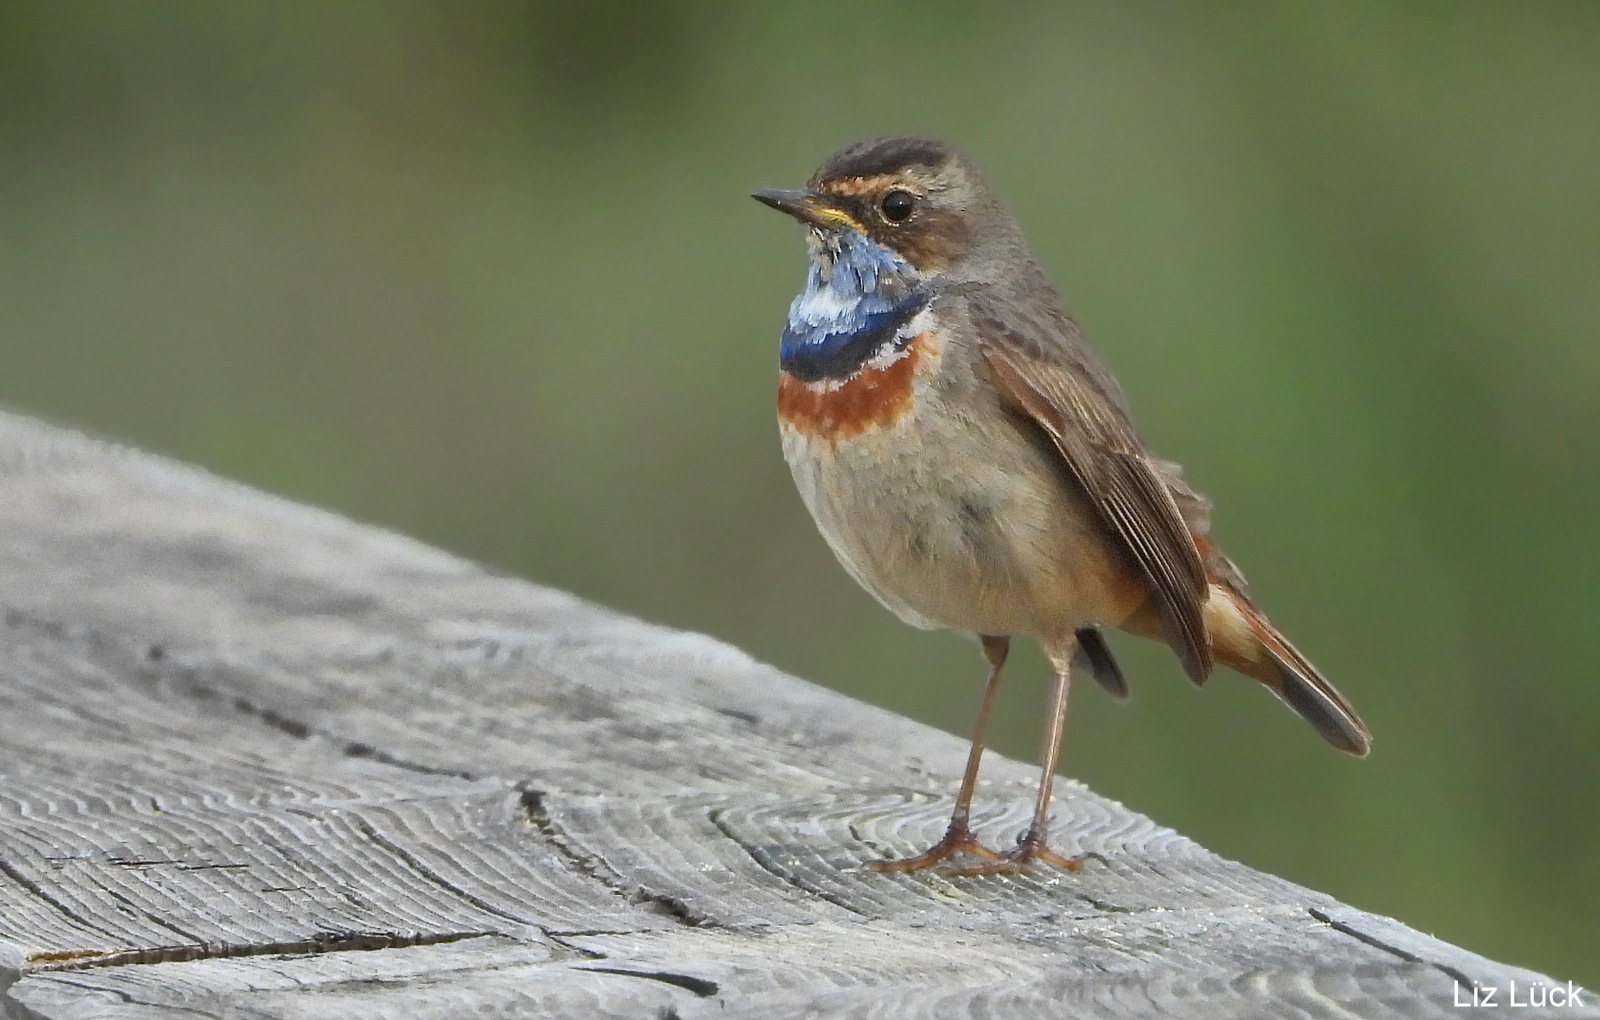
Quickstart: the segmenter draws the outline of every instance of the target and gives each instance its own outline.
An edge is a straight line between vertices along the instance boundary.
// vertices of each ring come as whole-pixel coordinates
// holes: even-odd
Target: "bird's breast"
[[[933,369],[938,355],[937,346],[930,333],[922,332],[887,344],[847,376],[807,380],[787,370],[781,372],[778,393],[778,416],[785,428],[806,437],[834,443],[850,440],[869,432],[893,427],[910,413],[915,402],[918,376]]]
[[[826,540],[852,577],[892,611],[914,626],[951,628],[989,634],[1064,634],[1086,623],[1119,623],[1143,596],[1142,590],[1123,591],[1121,562],[1107,549],[1100,524],[1082,492],[1068,482],[1047,441],[1022,427],[983,387],[964,357],[959,334],[950,333],[930,312],[911,325],[906,341],[887,346],[849,375],[807,382],[787,372],[780,379],[778,402],[784,453],[803,500]]]

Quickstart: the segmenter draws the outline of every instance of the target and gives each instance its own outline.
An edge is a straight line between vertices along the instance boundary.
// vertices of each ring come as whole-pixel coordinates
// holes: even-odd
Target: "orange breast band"
[[[896,359],[880,366],[869,363],[845,380],[813,383],[803,382],[787,373],[781,374],[778,395],[778,417],[787,426],[803,434],[836,441],[853,438],[871,429],[891,426],[910,410],[913,397],[913,384],[918,364],[931,353],[927,333],[912,338]]]

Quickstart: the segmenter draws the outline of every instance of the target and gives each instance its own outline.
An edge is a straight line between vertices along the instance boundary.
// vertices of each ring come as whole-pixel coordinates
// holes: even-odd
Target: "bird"
[[[967,157],[943,142],[895,135],[853,143],[826,159],[800,190],[762,189],[751,196],[803,224],[809,260],[804,288],[792,302],[779,342],[778,414],[783,452],[807,510],[847,573],[898,618],[915,627],[975,634],[988,667],[967,762],[945,836],[918,856],[868,861],[875,871],[975,875],[1015,873],[1042,863],[1079,871],[1085,858],[1057,854],[1048,844],[1053,776],[1059,759],[1071,677],[1084,672],[1120,701],[1129,689],[1101,631],[1110,627],[1168,644],[1189,680],[1200,686],[1218,662],[1260,682],[1340,751],[1366,756],[1372,736],[1350,702],[1266,619],[1237,568],[1210,538],[1211,502],[1184,480],[1178,465],[1150,454],[1134,427],[1127,400],[1031,252],[1018,224]],[[1054,675],[1044,716],[1040,777],[1031,821],[1012,849],[992,850],[973,835],[969,817],[990,712],[1013,638],[1037,639]]]

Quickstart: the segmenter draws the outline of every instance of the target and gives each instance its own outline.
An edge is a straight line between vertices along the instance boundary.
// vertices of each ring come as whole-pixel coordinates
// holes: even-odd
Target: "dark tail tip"
[[[1279,662],[1282,682],[1274,689],[1285,702],[1335,748],[1359,757],[1367,755],[1371,748],[1372,736],[1353,708],[1331,685],[1314,674],[1310,676],[1301,675],[1291,664]]]
[[[1095,627],[1076,630],[1078,667],[1089,671],[1099,686],[1119,702],[1126,702],[1130,696],[1128,684],[1103,637]]]
[[[1364,756],[1370,751],[1372,736],[1351,703],[1241,595],[1226,589],[1221,593],[1246,626],[1253,641],[1235,639],[1230,646],[1219,650],[1223,661],[1262,682],[1335,748],[1356,756]]]

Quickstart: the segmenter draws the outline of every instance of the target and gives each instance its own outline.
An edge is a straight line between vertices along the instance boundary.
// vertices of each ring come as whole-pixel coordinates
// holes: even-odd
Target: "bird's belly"
[[[1109,544],[1091,508],[1042,443],[995,407],[993,415],[958,414],[942,406],[933,386],[917,384],[894,416],[880,415],[865,427],[828,433],[790,415],[780,415],[784,452],[802,497],[829,544],[852,577],[903,620],[919,627],[945,627],[985,634],[1058,636],[1083,625],[1120,623],[1147,595]]]

